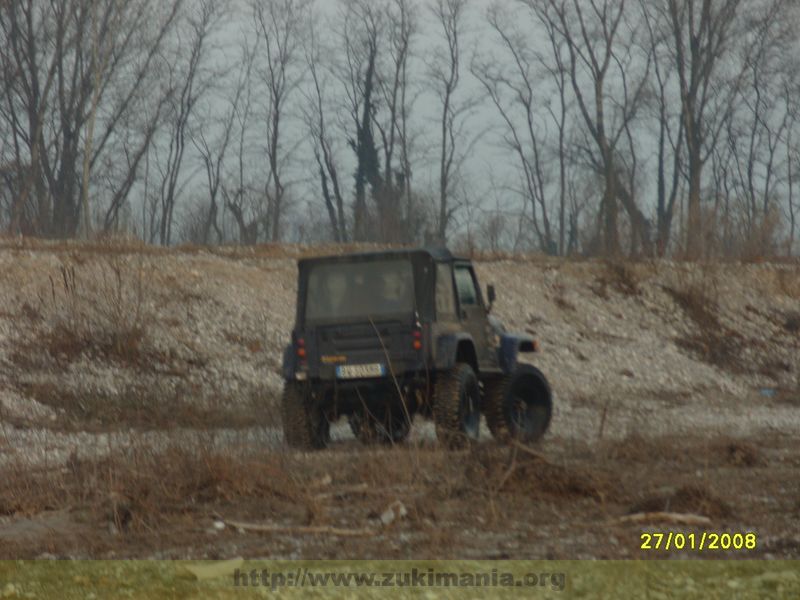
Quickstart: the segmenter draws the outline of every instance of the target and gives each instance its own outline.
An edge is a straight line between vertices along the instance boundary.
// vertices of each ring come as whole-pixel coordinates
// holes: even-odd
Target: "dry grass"
[[[236,455],[229,452],[221,452],[201,443],[191,448],[170,447],[160,451],[138,444],[130,448],[115,447],[107,457],[89,460],[72,455],[63,469],[37,470],[21,462],[4,467],[5,484],[0,491],[0,515],[33,515],[43,511],[79,507],[90,512],[99,522],[112,521],[120,531],[150,529],[170,517],[195,513],[208,504],[220,505],[247,498],[263,500],[265,505],[275,502],[292,506],[303,506],[305,495],[282,462],[281,455]]]
[[[230,331],[226,331],[222,334],[227,341],[232,344],[238,345],[246,349],[251,353],[255,354],[263,351],[264,350],[262,342],[258,339],[246,338],[235,332]]]
[[[775,276],[777,289],[784,295],[790,298],[800,299],[800,268],[789,266],[777,268]]]
[[[762,468],[759,441],[696,438],[630,439],[617,444],[617,458],[610,458],[611,443],[589,444],[578,451],[554,448],[552,453],[484,443],[465,451],[449,452],[438,446],[399,446],[395,448],[364,448],[348,441],[323,453],[297,453],[224,443],[209,436],[156,450],[137,439],[130,448],[112,447],[106,457],[93,459],[71,456],[63,469],[37,471],[21,463],[0,473],[9,484],[0,488],[0,514],[14,515],[13,521],[51,522],[55,515],[64,515],[58,532],[12,541],[5,551],[13,556],[35,556],[45,550],[58,556],[86,553],[98,558],[114,550],[114,556],[224,556],[228,551],[250,556],[295,554],[317,558],[361,558],[371,556],[454,558],[467,547],[481,556],[521,556],[557,538],[566,541],[561,553],[585,553],[590,547],[602,557],[608,538],[607,518],[627,513],[658,511],[697,513],[733,527],[741,510],[751,520],[748,505],[742,501],[756,480],[766,493],[788,494],[784,481],[789,468],[774,474]],[[380,521],[388,507],[401,505],[407,510],[388,524]],[[269,535],[236,531],[236,522],[262,526]],[[230,523],[226,531],[209,531],[213,519]],[[704,467],[709,475],[700,484],[693,474]],[[739,468],[752,465],[755,469],[745,478]],[[364,531],[375,532],[371,536],[345,534]],[[75,527],[74,541],[64,533]]]

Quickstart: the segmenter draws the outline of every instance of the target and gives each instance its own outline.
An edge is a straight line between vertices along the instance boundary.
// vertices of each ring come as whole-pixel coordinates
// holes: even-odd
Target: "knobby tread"
[[[281,409],[284,438],[289,447],[302,450],[315,450],[325,448],[327,444],[327,439],[321,426],[321,420],[325,417],[308,400],[306,391],[298,384],[294,382],[285,382],[281,404]]]
[[[434,393],[433,413],[437,437],[445,446],[451,449],[461,449],[469,446],[470,442],[462,427],[461,408],[461,391],[467,386],[478,385],[477,378],[474,371],[470,365],[465,363],[458,363],[450,372],[440,375],[440,381],[437,382]]]
[[[506,443],[516,439],[525,443],[537,443],[548,429],[551,417],[551,394],[549,384],[541,372],[533,366],[523,365],[512,373],[484,384],[484,395],[483,410],[486,417],[488,427],[494,438],[501,442]],[[512,426],[509,422],[508,409],[508,395],[515,378],[519,376],[522,369],[522,374],[533,375],[540,379],[546,393],[546,404],[542,405],[546,407],[547,413],[539,432],[533,436],[526,438],[516,431],[512,431]]]
[[[510,440],[511,436],[505,413],[505,397],[509,386],[512,380],[512,375],[504,375],[504,376],[484,384],[484,399],[483,408],[486,419],[487,425],[494,439],[503,442]]]

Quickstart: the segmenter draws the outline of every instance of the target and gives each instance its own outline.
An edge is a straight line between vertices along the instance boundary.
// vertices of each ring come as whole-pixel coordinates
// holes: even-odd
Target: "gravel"
[[[263,412],[250,428],[214,431],[214,443],[247,442],[275,449],[282,445],[276,405],[282,384],[279,361],[294,319],[296,248],[243,251],[145,251],[113,252],[44,244],[29,247],[0,249],[0,460],[19,460],[52,465],[62,463],[72,453],[100,453],[111,443],[190,443],[200,433],[189,430],[130,432],[123,422],[113,434],[59,431],[60,407],[45,393],[118,399],[132,389],[145,390],[157,399],[233,409],[263,405]],[[557,439],[618,438],[633,434],[662,435],[710,429],[742,436],[762,432],[800,433],[800,335],[786,324],[800,309],[800,267],[795,264],[688,264],[663,261],[616,266],[597,261],[505,260],[477,263],[479,281],[495,284],[499,295],[494,310],[510,329],[534,334],[543,350],[529,358],[546,374],[554,390],[555,410],[550,436]],[[52,355],[47,337],[68,325],[94,341],[137,325],[143,332],[137,348],[146,364],[133,365],[89,349],[70,356]],[[713,364],[684,342],[709,335],[676,300],[674,291],[702,290],[708,309],[735,345],[737,365]],[[434,437],[430,424],[416,424],[413,439],[426,440]],[[333,437],[344,439],[351,434],[340,424]],[[763,388],[781,392],[770,399],[758,392]],[[63,280],[74,269],[74,287]]]

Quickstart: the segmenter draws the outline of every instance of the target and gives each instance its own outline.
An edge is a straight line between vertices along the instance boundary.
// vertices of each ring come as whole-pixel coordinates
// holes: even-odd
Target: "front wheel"
[[[281,405],[281,409],[284,437],[289,447],[302,450],[311,450],[322,449],[326,447],[330,438],[330,425],[324,413],[314,401],[308,386],[295,382],[287,381],[284,386]]]
[[[477,377],[471,366],[465,363],[457,363],[453,370],[440,374],[434,390],[433,415],[438,439],[447,447],[453,449],[465,448],[473,441],[478,440],[480,420],[480,389]]]
[[[517,441],[528,444],[534,443],[541,439],[548,428],[552,412],[552,395],[550,387],[542,372],[530,365],[520,364],[514,372],[495,381],[486,383],[484,408],[488,426],[494,438],[502,442]]]

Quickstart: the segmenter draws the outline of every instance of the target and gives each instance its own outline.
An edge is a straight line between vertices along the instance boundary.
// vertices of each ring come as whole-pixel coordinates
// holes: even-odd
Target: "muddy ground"
[[[391,448],[364,448],[354,440],[343,423],[335,427],[333,445],[323,453],[299,454],[285,449],[276,408],[281,346],[287,342],[293,314],[295,259],[314,250],[292,247],[164,251],[130,245],[64,245],[6,242],[0,254],[0,557],[187,558],[667,558],[800,558],[800,267],[796,264],[707,264],[558,261],[524,257],[484,257],[478,264],[479,278],[498,287],[497,314],[513,329],[529,331],[541,341],[543,351],[532,359],[549,377],[556,397],[551,432],[532,452],[500,446],[487,435],[470,451],[450,452],[437,445],[430,422],[416,421],[410,442]],[[739,550],[642,550],[642,532],[755,533],[755,548]],[[705,517],[706,525],[688,526],[648,518],[642,523],[626,522],[625,516],[660,511]]]

